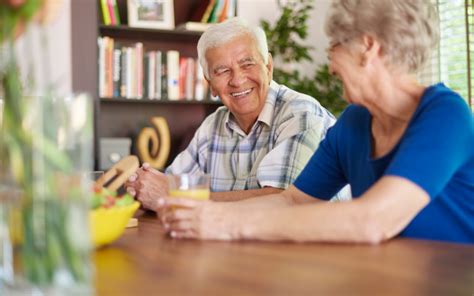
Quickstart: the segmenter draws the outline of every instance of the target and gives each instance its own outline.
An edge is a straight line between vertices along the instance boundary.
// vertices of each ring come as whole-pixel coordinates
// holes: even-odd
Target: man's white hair
[[[268,58],[269,54],[267,41],[265,33],[262,28],[249,25],[245,20],[235,17],[220,23],[213,25],[206,30],[200,38],[197,45],[198,57],[199,62],[202,67],[205,77],[209,79],[209,73],[208,64],[205,55],[207,50],[211,48],[215,48],[225,44],[235,38],[240,36],[247,35],[254,39],[258,50],[266,66],[268,63]]]

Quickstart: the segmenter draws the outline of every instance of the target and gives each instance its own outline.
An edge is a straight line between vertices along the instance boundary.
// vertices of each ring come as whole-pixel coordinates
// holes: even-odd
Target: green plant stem
[[[88,264],[83,260],[86,251],[75,246],[74,237],[68,234],[69,207],[76,197],[70,195],[67,190],[73,191],[77,188],[62,188],[66,185],[56,180],[58,171],[67,176],[72,173],[73,164],[69,156],[54,144],[57,119],[65,114],[59,114],[51,97],[46,97],[34,112],[40,115],[41,122],[34,122],[35,128],[26,126],[29,109],[33,108],[25,99],[18,69],[14,56],[13,34],[18,23],[29,19],[39,7],[41,0],[29,0],[17,10],[0,3],[0,44],[4,50],[0,52],[2,60],[0,71],[0,85],[3,95],[3,110],[0,149],[2,162],[7,161],[18,185],[23,191],[21,219],[23,236],[20,248],[24,274],[29,281],[40,286],[53,284],[56,272],[61,269],[67,269],[76,282],[84,282],[87,278]],[[60,196],[60,191],[66,191],[66,196]]]

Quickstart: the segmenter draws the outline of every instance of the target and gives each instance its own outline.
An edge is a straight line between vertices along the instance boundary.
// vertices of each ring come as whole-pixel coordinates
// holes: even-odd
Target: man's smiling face
[[[264,106],[272,76],[272,62],[270,56],[266,66],[257,48],[256,41],[250,36],[246,34],[237,37],[222,45],[217,47],[208,49],[205,56],[208,64],[211,91],[214,96],[219,96],[223,103],[230,111],[234,116],[242,129],[248,132],[260,113]]]

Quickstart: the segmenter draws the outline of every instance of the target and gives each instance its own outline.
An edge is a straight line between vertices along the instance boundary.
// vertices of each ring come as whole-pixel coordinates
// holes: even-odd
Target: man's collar
[[[280,85],[276,83],[273,79],[270,83],[266,100],[263,108],[258,117],[257,121],[259,121],[266,124],[267,126],[271,126],[274,116],[275,106],[277,97],[280,87]]]

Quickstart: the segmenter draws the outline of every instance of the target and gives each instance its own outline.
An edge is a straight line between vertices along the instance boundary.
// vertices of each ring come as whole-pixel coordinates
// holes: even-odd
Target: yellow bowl
[[[136,200],[134,203],[128,206],[121,207],[103,208],[92,210],[89,217],[90,221],[90,231],[93,243],[95,247],[99,247],[111,243],[120,237],[124,231],[128,222],[140,205]]]

